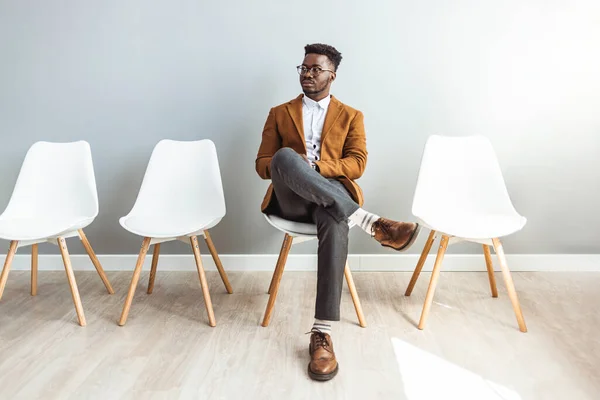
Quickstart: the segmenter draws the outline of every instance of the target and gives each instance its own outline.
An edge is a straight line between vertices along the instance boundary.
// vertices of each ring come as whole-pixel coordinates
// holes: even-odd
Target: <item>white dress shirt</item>
[[[317,102],[303,95],[303,119],[304,133],[307,151],[307,157],[313,167],[316,160],[318,162],[321,158],[320,154],[321,146],[321,137],[325,120],[331,97],[329,96]]]

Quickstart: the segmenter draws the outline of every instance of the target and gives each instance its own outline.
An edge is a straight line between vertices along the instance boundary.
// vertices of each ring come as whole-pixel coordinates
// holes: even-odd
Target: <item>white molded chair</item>
[[[263,214],[268,222],[274,227],[285,234],[282,246],[268,292],[270,296],[264,316],[262,326],[267,327],[270,321],[287,258],[292,245],[310,240],[317,239],[317,228],[315,224],[295,222],[287,220],[275,215],[267,215]],[[360,327],[366,327],[366,323],[359,298],[355,286],[351,272],[347,261],[346,260],[345,271],[345,276],[358,318]],[[351,223],[350,228],[355,224]]]
[[[146,254],[150,246],[154,244],[154,249],[147,293],[151,294],[153,290],[161,243],[176,240],[190,244],[194,254],[210,326],[216,326],[210,295],[201,259],[197,235],[203,235],[228,293],[233,292],[208,231],[219,223],[226,213],[225,201],[216,149],[213,141],[205,139],[196,141],[161,140],[154,148],[136,201],[131,211],[119,220],[123,228],[144,238],[120,320],[119,325],[123,326],[126,322]]]
[[[444,255],[448,245],[463,241],[480,243],[483,247],[492,296],[498,297],[489,245],[493,246],[497,255],[510,299],[521,331],[527,331],[511,275],[509,271],[500,238],[515,233],[522,229],[526,222],[525,218],[517,213],[509,197],[497,158],[490,141],[483,136],[449,137],[434,135],[429,138],[425,147],[413,201],[412,213],[426,227],[431,231],[407,289],[405,295],[410,296],[429,252],[438,233],[442,236],[418,328],[423,329],[430,310]]]
[[[48,242],[58,245],[61,253],[80,325],[85,326],[86,322],[65,239],[78,235],[110,295],[114,292],[104,271],[83,231],[98,215],[98,199],[90,145],[84,141],[67,143],[37,142],[28,150],[7,208],[0,217],[0,238],[11,241],[0,280],[0,298],[2,297],[14,255],[19,247],[32,246],[31,275],[31,295],[37,295],[38,243]]]

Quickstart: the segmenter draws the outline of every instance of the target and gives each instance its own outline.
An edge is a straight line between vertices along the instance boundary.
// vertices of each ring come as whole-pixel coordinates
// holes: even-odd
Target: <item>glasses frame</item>
[[[309,68],[303,65],[297,65],[296,68],[300,76],[305,75],[309,72],[310,72],[312,76],[317,76],[321,74],[322,72],[326,71],[330,72],[335,73],[335,71],[318,67],[311,67]],[[303,74],[302,69],[306,70]]]

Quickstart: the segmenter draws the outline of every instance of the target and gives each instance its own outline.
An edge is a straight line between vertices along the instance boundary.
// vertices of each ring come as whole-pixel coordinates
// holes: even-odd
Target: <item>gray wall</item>
[[[410,219],[411,202],[422,149],[429,134],[463,135],[484,133],[494,142],[515,207],[529,219],[524,230],[505,241],[509,253],[600,253],[600,159],[600,9],[597,1],[480,1],[333,1],[307,2],[271,0],[187,1],[1,1],[0,11],[0,210],[6,206],[25,152],[36,140],[65,141],[84,139],[92,145],[101,207],[100,216],[87,230],[98,254],[137,253],[141,240],[121,229],[118,220],[132,206],[152,148],[162,138],[189,140],[209,137],[217,144],[229,213],[212,234],[221,254],[277,253],[282,236],[267,225],[258,210],[267,184],[254,173],[254,159],[268,108],[297,96],[300,91],[295,67],[302,61],[304,44],[322,41],[336,46],[345,56],[332,92],[342,101],[365,112],[370,162],[360,183],[366,195],[366,208],[391,218]],[[360,232],[351,232],[351,253],[390,253]],[[175,243],[165,247],[164,252],[188,253],[184,244]],[[453,247],[452,252],[480,251],[473,245]],[[314,252],[315,244],[304,244],[295,252]],[[83,248],[74,241],[70,251],[81,254]],[[48,244],[41,252],[57,252]]]

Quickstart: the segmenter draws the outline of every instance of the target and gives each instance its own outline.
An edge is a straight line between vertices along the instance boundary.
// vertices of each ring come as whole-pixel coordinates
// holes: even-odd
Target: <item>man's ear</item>
[[[334,72],[330,74],[330,82],[333,82],[336,78],[336,73]]]

